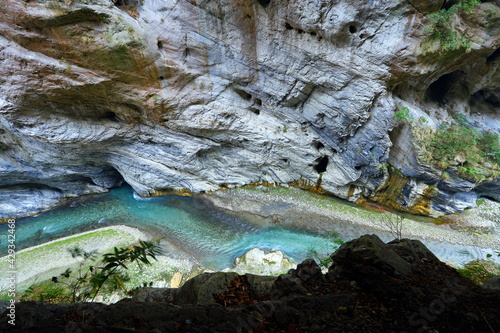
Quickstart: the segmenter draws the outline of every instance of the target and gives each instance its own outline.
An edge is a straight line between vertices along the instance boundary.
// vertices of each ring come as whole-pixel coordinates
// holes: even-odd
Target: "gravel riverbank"
[[[136,228],[120,225],[106,227],[65,237],[36,246],[24,249],[16,253],[15,261],[18,293],[31,284],[49,279],[53,276],[59,274],[69,267],[77,268],[79,260],[71,256],[68,250],[77,246],[86,251],[96,251],[101,254],[111,251],[115,247],[125,247],[138,242],[140,240],[151,240],[151,235]],[[177,249],[172,244],[162,241],[161,245],[164,250],[164,255],[158,257],[151,267],[142,270],[136,265],[132,265],[129,271],[132,277],[136,277],[133,282],[139,279],[144,282],[155,281],[156,286],[163,286],[177,270],[185,274],[191,270],[195,264],[188,255]],[[6,272],[10,271],[8,261],[9,257],[0,257],[0,272]],[[0,291],[7,289],[8,282],[7,278],[1,278],[0,283]]]
[[[385,211],[373,209],[367,209],[330,197],[309,192],[294,188],[256,186],[215,192],[203,196],[203,198],[219,209],[223,209],[237,215],[260,219],[260,223],[279,225],[323,233],[335,232],[346,240],[358,237],[367,233],[375,233],[386,241],[394,239],[387,225],[381,221],[382,214],[392,214]],[[461,263],[469,257],[483,257],[495,250],[500,250],[500,204],[487,200],[483,200],[480,206],[462,213],[449,216],[449,223],[440,225],[432,223],[432,219],[406,215],[403,222],[402,237],[422,240],[428,246],[445,260]],[[451,252],[463,252],[454,254]]]

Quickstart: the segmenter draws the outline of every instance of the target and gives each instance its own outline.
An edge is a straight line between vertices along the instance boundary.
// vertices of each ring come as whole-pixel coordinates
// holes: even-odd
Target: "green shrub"
[[[453,125],[448,127],[442,128],[437,130],[431,142],[431,147],[434,154],[444,160],[450,161],[454,160],[457,155],[462,154],[467,157],[477,145],[478,131],[470,127],[458,125]]]
[[[483,134],[479,139],[479,144],[482,148],[484,152],[484,156],[490,160],[494,163],[500,165],[500,150],[499,135],[488,132]]]
[[[458,164],[457,171],[462,177],[471,179],[477,181],[481,181],[488,177],[496,176],[498,170],[500,165],[500,150],[499,135],[489,132],[483,133],[469,125],[465,116],[460,115],[455,117],[459,123],[451,124],[442,123],[437,130],[431,132],[421,136],[419,144],[420,149],[424,152],[424,160],[429,163],[442,170],[448,169],[450,166]],[[491,164],[491,168],[484,166],[487,162]]]
[[[396,111],[394,115],[394,120],[396,123],[401,121],[409,123],[410,122],[414,119],[413,118],[408,107],[403,107],[400,111]]]
[[[456,13],[463,13],[467,15],[473,14],[475,7],[481,2],[478,0],[461,0],[459,3],[452,6],[448,9],[442,9],[435,13],[428,15],[429,22],[426,27],[425,30],[431,39],[438,40],[441,47],[441,51],[448,52],[463,48],[468,52],[471,47],[471,40],[455,27],[453,20]]]
[[[475,283],[480,285],[489,279],[496,276],[500,276],[500,267],[491,260],[477,259],[466,264],[461,268],[457,270],[461,275],[472,280]]]
[[[39,283],[34,284],[24,291],[20,298],[20,301],[34,301],[50,303],[68,302],[70,300],[68,298],[69,290],[66,286],[62,285],[56,285],[50,281],[44,281]]]
[[[81,259],[78,269],[74,272],[69,269],[57,276],[52,277],[51,281],[45,281],[33,285],[24,292],[20,299],[22,301],[33,300],[45,302],[76,302],[93,301],[98,294],[103,291],[112,292],[118,290],[122,290],[127,293],[124,283],[129,280],[126,270],[129,263],[135,262],[139,264],[151,265],[150,258],[156,259],[156,255],[160,254],[160,247],[156,244],[151,242],[139,241],[139,245],[135,245],[125,248],[114,248],[114,252],[104,254],[100,260],[96,261],[96,253],[84,251],[77,247],[69,250],[73,258],[79,258]]]

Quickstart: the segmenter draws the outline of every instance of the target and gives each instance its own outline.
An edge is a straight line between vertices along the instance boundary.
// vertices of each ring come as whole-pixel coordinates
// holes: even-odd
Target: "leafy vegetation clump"
[[[468,52],[471,48],[471,40],[461,31],[457,29],[453,21],[453,19],[457,13],[462,13],[468,15],[473,14],[476,6],[481,3],[479,0],[462,0],[449,8],[441,8],[438,12],[428,15],[429,22],[426,27],[426,32],[431,39],[440,41],[441,51],[445,52],[452,51],[463,48]]]
[[[425,134],[420,133],[419,143],[420,148],[423,152],[422,157],[427,163],[432,164],[439,169],[444,170],[450,167],[456,167],[456,170],[460,176],[479,182],[487,178],[495,177],[500,174],[500,152],[499,135],[489,132],[481,132],[468,124],[464,116],[460,115],[455,118],[459,121],[453,124],[443,123],[436,131],[419,129]]]
[[[405,122],[409,123],[410,122],[414,119],[413,118],[408,107],[403,107],[400,111],[396,111],[394,115],[394,120],[396,123],[399,122]]]
[[[99,261],[95,252],[87,252],[77,247],[69,250],[72,257],[80,259],[79,268],[74,272],[69,269],[57,276],[52,277],[51,281],[44,281],[33,285],[26,290],[19,300],[23,301],[33,300],[37,301],[57,303],[58,302],[78,302],[93,301],[101,291],[105,291],[109,293],[122,290],[125,295],[129,293],[124,284],[129,278],[126,271],[129,264],[135,262],[139,264],[152,265],[151,259],[155,259],[161,252],[158,244],[145,241],[139,241],[139,244],[124,248],[114,248],[113,252],[104,254]]]
[[[456,270],[463,276],[470,279],[477,284],[480,285],[487,281],[489,279],[496,276],[500,276],[500,266],[491,260],[477,259],[466,264],[461,268]]]

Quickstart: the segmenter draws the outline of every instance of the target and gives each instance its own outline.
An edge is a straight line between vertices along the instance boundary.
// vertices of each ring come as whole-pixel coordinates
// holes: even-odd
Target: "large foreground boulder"
[[[231,332],[498,332],[500,328],[500,291],[482,288],[458,274],[456,270],[439,261],[421,242],[407,239],[384,243],[375,235],[367,235],[344,244],[331,256],[333,262],[327,274],[323,274],[315,261],[309,258],[286,274],[274,277],[232,273],[205,273],[190,280],[179,289],[146,289],[138,291],[134,298],[109,305],[95,303],[51,304],[28,302],[16,304],[16,325],[12,326],[5,321],[0,323],[0,332]],[[5,311],[1,318],[7,318]]]

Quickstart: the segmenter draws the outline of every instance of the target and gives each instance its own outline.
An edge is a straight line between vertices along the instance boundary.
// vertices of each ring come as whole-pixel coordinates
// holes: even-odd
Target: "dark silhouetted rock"
[[[439,261],[421,242],[405,239],[384,244],[377,236],[368,235],[344,244],[331,256],[334,261],[325,277],[314,260],[308,259],[286,274],[275,277],[226,273],[206,273],[189,280],[180,290],[147,288],[139,289],[133,299],[125,299],[115,304],[107,305],[97,303],[47,304],[36,302],[16,303],[16,326],[0,321],[0,332],[126,332],[320,332],[336,333],[353,332],[458,332],[495,332],[500,330],[498,311],[500,304],[500,290],[482,288],[458,274],[456,270]],[[488,282],[485,286],[498,286],[498,278]]]

